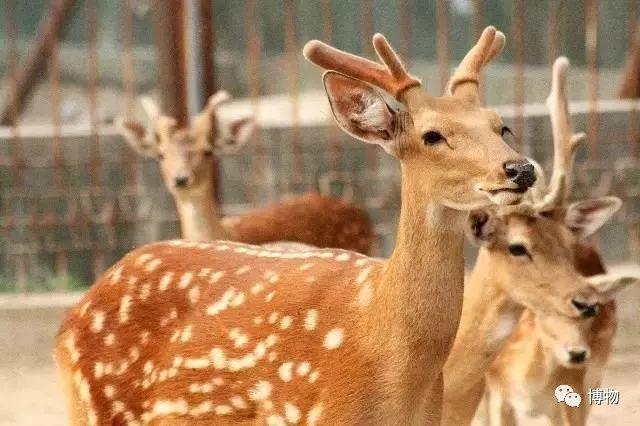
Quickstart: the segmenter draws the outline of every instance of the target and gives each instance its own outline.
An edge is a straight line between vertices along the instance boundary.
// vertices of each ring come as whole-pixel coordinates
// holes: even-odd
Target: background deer
[[[576,148],[583,134],[572,135],[566,92],[566,75],[568,64],[567,58],[558,58],[553,66],[552,87],[547,103],[549,107],[554,137],[554,165],[552,183],[530,203],[515,207],[503,207],[496,210],[481,210],[471,213],[468,224],[468,233],[471,240],[480,246],[479,254],[466,286],[461,322],[452,351],[444,369],[445,385],[443,412],[443,424],[457,425],[470,424],[485,389],[484,375],[514,330],[525,307],[533,312],[546,316],[572,318],[592,317],[597,311],[597,292],[582,275],[575,262],[575,252],[586,254],[594,252],[580,241],[599,229],[620,207],[620,200],[612,196],[577,202],[567,207],[562,204],[568,196],[567,181]]]
[[[496,113],[479,107],[478,73],[503,48],[504,36],[489,26],[462,62],[449,82],[450,95],[439,98],[428,96],[417,79],[409,74],[382,34],[373,36],[374,47],[383,65],[346,53],[312,40],[303,50],[308,59],[327,70],[323,80],[335,119],[345,131],[368,143],[377,143],[400,161],[402,171],[401,208],[396,247],[388,261],[365,257],[354,252],[334,250],[280,252],[260,247],[226,242],[201,243],[178,241],[148,245],[131,252],[105,274],[63,321],[57,341],[56,355],[74,423],[128,422],[183,424],[194,421],[279,424],[303,422],[318,424],[439,424],[443,366],[454,339],[461,310],[464,277],[463,226],[468,210],[496,203],[517,203],[536,178],[533,166],[503,142],[504,125]],[[371,84],[388,92],[405,106],[400,112],[390,107]]]
[[[293,197],[279,203],[235,217],[221,219],[214,194],[214,150],[221,154],[231,154],[249,141],[254,124],[252,118],[244,117],[224,123],[217,119],[216,110],[230,97],[226,92],[220,91],[210,97],[204,110],[195,117],[190,128],[179,129],[175,119],[161,114],[150,98],[142,98],[142,104],[153,124],[153,131],[148,131],[138,122],[122,121],[121,129],[126,141],[141,154],[158,160],[166,186],[174,198],[180,219],[183,238],[194,241],[230,240],[259,244],[281,241],[299,242],[313,246],[349,249],[369,254],[374,238],[372,226],[367,215],[363,210],[348,202],[311,193]]]

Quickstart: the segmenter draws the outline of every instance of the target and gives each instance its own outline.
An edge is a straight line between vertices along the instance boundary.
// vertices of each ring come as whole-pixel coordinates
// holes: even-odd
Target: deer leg
[[[54,357],[56,362],[57,369],[65,399],[69,421],[69,425],[76,426],[82,426],[87,424],[88,414],[87,408],[79,396],[78,390],[73,381],[73,364],[66,349],[58,346],[55,351]]]
[[[515,426],[516,422],[515,413],[513,408],[509,402],[504,400],[504,399],[500,393],[495,391],[489,391],[489,426]]]

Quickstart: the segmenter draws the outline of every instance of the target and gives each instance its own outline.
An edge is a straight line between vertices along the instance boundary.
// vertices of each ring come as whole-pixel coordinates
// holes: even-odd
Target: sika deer
[[[204,110],[196,116],[190,128],[180,129],[173,118],[160,114],[159,109],[149,98],[143,98],[142,103],[154,126],[153,132],[148,131],[139,123],[125,121],[121,122],[121,130],[127,142],[142,155],[159,160],[165,184],[174,198],[180,219],[183,238],[194,241],[209,241],[221,239],[257,244],[285,241],[299,242],[313,246],[349,249],[368,254],[374,239],[372,226],[367,215],[363,210],[348,202],[311,193],[293,197],[279,203],[235,217],[220,219],[219,209],[214,197],[214,180],[212,175],[214,163],[213,150],[223,155],[235,152],[249,140],[254,124],[250,117],[236,119],[225,125],[218,120],[216,113],[221,104],[229,100],[229,95],[222,91],[211,96]]]
[[[396,246],[388,262],[341,250],[279,252],[259,247],[225,242],[201,243],[175,241],[148,245],[131,252],[98,280],[81,302],[65,319],[57,340],[56,356],[70,406],[72,423],[149,422],[166,424],[207,423],[295,423],[305,420],[309,424],[439,424],[442,386],[442,368],[454,340],[462,303],[463,279],[463,224],[469,210],[495,203],[517,203],[535,179],[533,166],[507,146],[501,136],[504,126],[497,114],[478,106],[478,76],[483,66],[503,49],[504,36],[489,26],[456,70],[450,85],[451,95],[438,98],[428,96],[417,79],[409,74],[382,34],[373,36],[374,47],[384,66],[313,41],[304,48],[306,58],[328,70],[322,77],[335,118],[345,131],[366,142],[378,144],[401,162],[402,175],[400,220]],[[389,92],[407,108],[396,112],[371,84]]]
[[[548,101],[554,138],[554,165],[552,182],[540,199],[513,208],[504,207],[494,211],[483,210],[472,212],[468,225],[470,239],[480,246],[479,254],[466,286],[460,327],[451,353],[444,370],[445,385],[443,411],[443,425],[461,425],[470,423],[483,394],[485,373],[513,331],[525,307],[542,315],[562,316],[568,318],[592,316],[596,311],[597,294],[575,266],[575,254],[590,250],[580,241],[601,227],[620,206],[620,200],[612,196],[573,203],[567,208],[562,205],[569,194],[567,179],[581,134],[572,135],[566,92],[566,73],[568,65],[566,58],[557,58],[553,68],[552,88]]]

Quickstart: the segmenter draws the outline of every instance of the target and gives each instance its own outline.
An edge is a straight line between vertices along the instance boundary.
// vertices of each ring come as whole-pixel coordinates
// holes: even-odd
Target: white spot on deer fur
[[[291,380],[293,376],[293,362],[285,362],[278,368],[278,372],[279,376],[282,381],[287,382],[291,381]]]
[[[355,266],[358,267],[364,266],[369,260],[368,258],[362,258],[355,261]]]
[[[338,348],[342,343],[344,337],[344,333],[343,329],[339,328],[334,328],[327,333],[324,339],[324,345],[327,349],[332,350]]]
[[[347,261],[351,258],[349,254],[347,253],[341,253],[335,257],[335,260],[340,261],[342,262]]]
[[[255,325],[259,325],[263,323],[263,318],[261,316],[257,316],[253,318],[253,322]]]
[[[119,309],[119,319],[120,323],[126,323],[129,319],[129,312],[131,305],[132,297],[127,294],[122,297]]]
[[[241,275],[251,270],[251,266],[247,265],[244,265],[237,269],[235,273],[237,275]]]
[[[153,371],[153,363],[151,360],[147,360],[149,361],[146,361],[143,367],[143,369],[144,373],[148,375],[149,374]]]
[[[93,311],[92,314],[93,315],[91,325],[90,327],[92,332],[97,333],[101,332],[103,329],[105,318],[106,316],[104,312],[100,311]]]
[[[262,401],[267,400],[270,396],[272,391],[272,387],[271,383],[263,380],[256,383],[248,392],[248,396],[250,400],[255,401]]]
[[[121,375],[125,373],[129,366],[129,362],[126,360],[121,360],[119,364],[117,369],[114,372],[114,374],[119,375]]]
[[[188,389],[190,393],[209,393],[213,391],[214,387],[212,383],[194,383],[190,384]]]
[[[236,294],[236,290],[234,288],[230,288],[224,292],[219,300],[208,306],[207,310],[207,314],[212,316],[217,315],[221,312],[225,310],[229,307],[229,304]]]
[[[246,297],[244,292],[239,292],[230,300],[229,305],[233,307],[236,307],[244,303]]]
[[[314,276],[307,276],[309,277],[305,278],[305,282],[310,283],[312,283],[316,281],[318,279]]]
[[[104,376],[104,364],[105,363],[97,361],[99,362],[95,362],[94,367],[94,377],[97,379],[102,378],[100,377]]]
[[[364,283],[367,279],[372,268],[373,267],[369,266],[361,271],[358,275],[356,279],[356,283],[359,284],[359,285]]]
[[[112,404],[112,413],[115,415],[122,413],[125,411],[126,407],[122,401],[113,401]]]
[[[200,293],[199,286],[196,285],[189,290],[188,295],[189,299],[192,304],[196,304],[199,299],[200,295]]]
[[[84,303],[81,308],[79,312],[80,313],[80,317],[84,317],[85,314],[86,316],[87,311],[91,304],[91,301],[87,301],[89,302]]]
[[[273,414],[267,418],[267,425],[270,426],[286,426],[286,423],[283,417],[279,415]]]
[[[114,333],[110,333],[106,335],[105,334],[104,341],[105,346],[112,346],[115,342],[115,337]]]
[[[227,363],[225,354],[223,350],[218,347],[214,347],[210,352],[209,357],[213,363],[214,368],[219,370],[225,368]]]
[[[314,309],[311,309],[307,311],[307,312],[304,319],[304,328],[309,331],[311,331],[315,329],[317,325],[318,319],[318,311]]]
[[[138,360],[140,356],[140,352],[138,348],[134,346],[129,349],[129,357],[132,363],[134,363]]]
[[[271,400],[267,400],[262,402],[262,407],[265,412],[269,412],[273,410],[273,403]]]
[[[113,399],[115,395],[116,391],[115,387],[112,385],[105,385],[103,389],[103,392],[106,398],[111,399]]]
[[[169,285],[173,279],[174,273],[175,272],[166,272],[162,277],[159,282],[158,289],[161,291],[165,291],[167,290]]]
[[[234,345],[236,348],[240,348],[244,346],[245,346],[249,339],[247,334],[242,333],[240,329],[238,328],[232,328],[229,332],[229,338],[234,341]]]
[[[224,379],[220,377],[217,377],[213,379],[214,386],[215,385],[219,387],[224,385]]]
[[[201,369],[208,368],[210,365],[210,361],[208,357],[202,357],[198,358],[185,358],[183,365],[184,368],[193,369]]]
[[[114,284],[118,283],[122,277],[123,267],[124,266],[120,265],[113,270],[110,277],[111,283]]]
[[[272,301],[275,294],[275,290],[273,291],[272,291],[265,296],[265,302],[270,302]]]
[[[181,289],[185,289],[191,282],[193,278],[193,272],[188,271],[183,274],[180,279],[178,286]]]
[[[307,425],[310,426],[315,426],[319,421],[321,416],[322,410],[322,405],[323,404],[320,403],[316,404],[311,408],[307,414]]]
[[[311,368],[311,366],[309,362],[305,361],[299,363],[296,369],[296,373],[300,376],[304,376],[308,374]]]
[[[367,283],[360,288],[360,289],[358,293],[357,300],[358,305],[362,307],[365,307],[369,305],[371,301],[373,295],[373,291],[371,285]]]
[[[141,255],[136,259],[135,264],[136,266],[140,266],[144,265],[147,261],[153,258],[153,255],[149,253],[145,253]]]
[[[230,398],[231,405],[235,408],[240,409],[245,409],[249,408],[247,403],[243,397],[239,395],[235,395]]]
[[[209,279],[209,283],[212,284],[216,283],[217,282],[225,275],[225,271],[217,271],[212,273]]]
[[[183,415],[188,412],[188,406],[187,401],[183,398],[179,398],[174,400],[157,400],[154,404],[152,411],[154,416],[166,416],[174,414]]]
[[[299,268],[300,271],[304,271],[310,269],[315,264],[311,263],[303,263]]]
[[[201,403],[192,408],[189,412],[190,415],[196,417],[213,411],[213,402],[211,401],[205,401]]]
[[[227,245],[218,245],[214,248],[218,251],[225,251],[230,249],[231,248]]]
[[[146,345],[149,341],[150,333],[149,331],[142,331],[140,334],[140,342],[142,345]]]
[[[273,351],[269,353],[268,358],[269,362],[274,362],[277,358],[277,352]]]
[[[184,362],[184,358],[180,356],[177,356],[173,358],[172,365],[175,369],[176,368],[180,367],[183,363]]]
[[[285,329],[289,328],[291,326],[293,319],[291,316],[285,316],[281,319],[280,324],[280,328],[284,330]]]
[[[272,312],[269,316],[268,321],[270,324],[274,324],[277,322],[279,315],[279,313],[277,312]]]
[[[314,370],[314,371],[310,373],[308,379],[309,383],[315,383],[317,380],[319,376],[319,372],[316,370]]]
[[[211,273],[211,268],[208,268],[204,267],[206,268],[201,268],[197,276],[200,277],[205,277]]]
[[[191,325],[187,325],[183,330],[180,337],[180,341],[182,342],[186,342],[190,340],[192,336],[192,332],[193,326]]]
[[[162,261],[160,260],[162,259],[156,258],[146,264],[145,269],[146,272],[153,272],[157,267],[161,265]]]
[[[214,412],[218,415],[227,415],[232,413],[232,411],[233,411],[231,406],[224,404],[226,405],[219,405],[215,407]]]
[[[289,402],[284,403],[285,417],[287,421],[287,422],[291,423],[296,424],[300,421],[301,415],[299,408],[295,405]]]
[[[253,295],[256,295],[260,293],[264,288],[264,286],[260,283],[255,283],[251,288],[251,290],[250,290]]]
[[[77,349],[76,345],[75,344],[75,335],[73,334],[69,334],[69,335],[65,341],[64,345],[69,353],[72,363],[77,363],[80,357],[80,353]]]

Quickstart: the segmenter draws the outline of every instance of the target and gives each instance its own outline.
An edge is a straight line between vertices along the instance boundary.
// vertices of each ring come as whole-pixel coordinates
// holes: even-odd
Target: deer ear
[[[568,207],[564,220],[566,225],[581,238],[585,238],[593,234],[598,230],[618,211],[623,202],[617,197],[602,197],[599,198],[575,202]]]
[[[247,144],[251,137],[255,128],[255,123],[253,117],[242,117],[244,118],[235,119],[224,125],[219,134],[214,141],[214,147],[219,154],[232,154],[236,152],[242,147]]]
[[[145,127],[141,123],[119,119],[117,125],[126,142],[137,152],[141,155],[147,157],[155,157],[157,154],[157,143],[153,141]]]
[[[614,277],[609,274],[603,274],[594,276],[588,278],[589,284],[598,292],[600,303],[606,303],[611,301],[614,299],[618,292],[630,285],[636,285],[640,284],[640,277],[634,276],[622,276]]]
[[[490,247],[497,241],[497,219],[492,211],[483,209],[480,210],[474,210],[470,212],[467,220],[466,233],[469,240],[478,246]]]
[[[323,79],[325,88],[335,120],[343,130],[352,136],[365,142],[378,144],[384,148],[388,153],[393,154],[391,149],[395,131],[396,114],[387,104],[379,92],[364,82],[357,80],[334,71],[329,71],[324,74]]]

